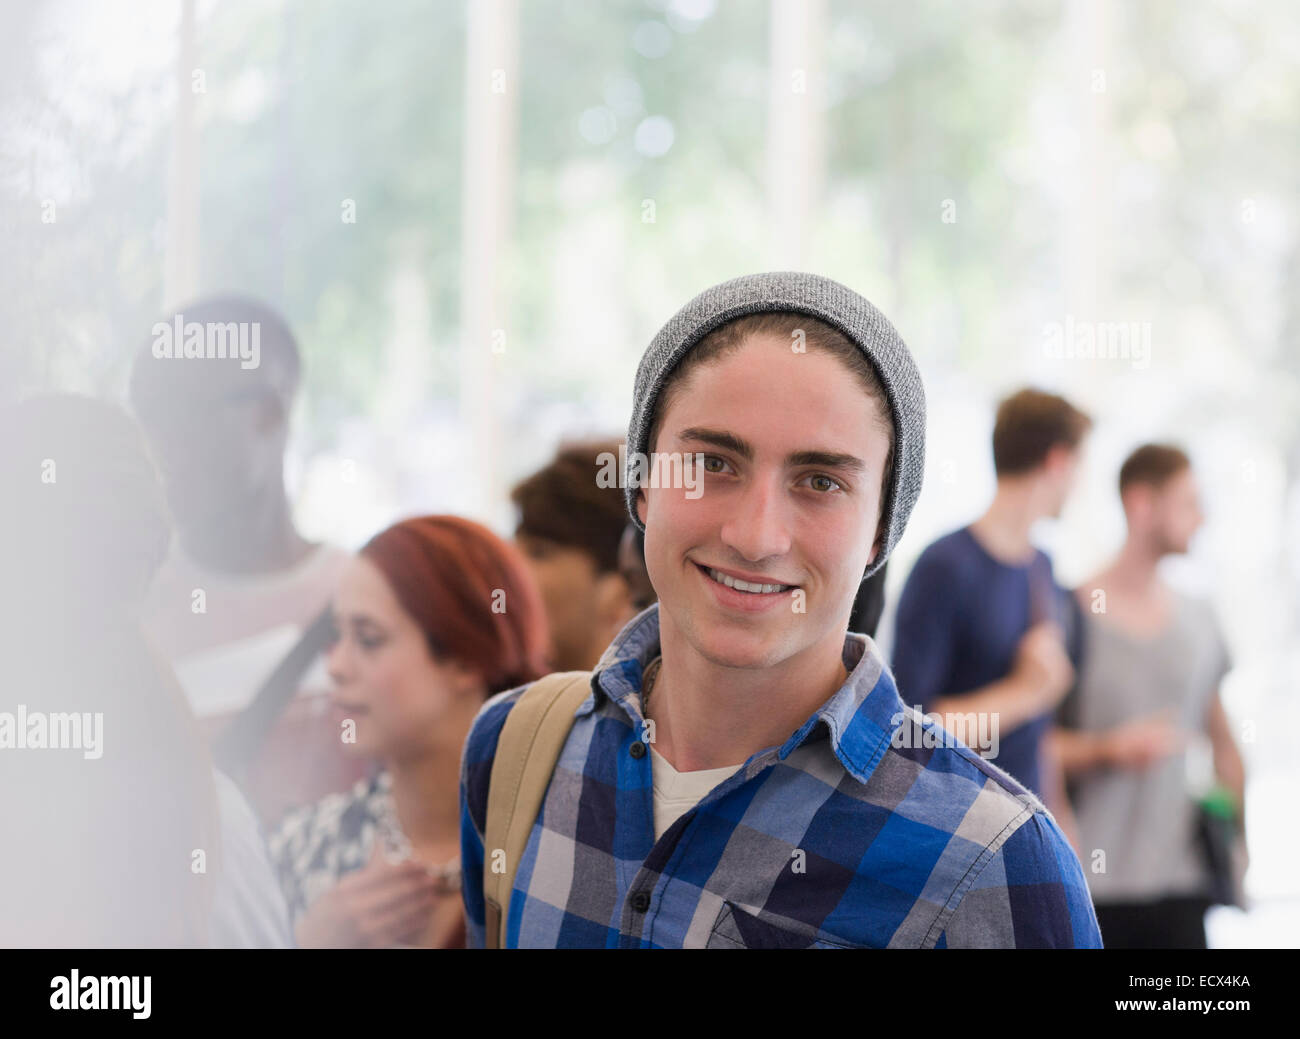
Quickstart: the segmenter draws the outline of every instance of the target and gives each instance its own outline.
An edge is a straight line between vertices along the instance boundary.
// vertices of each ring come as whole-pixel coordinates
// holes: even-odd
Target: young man
[[[936,728],[905,709],[872,642],[846,630],[856,591],[896,545],[921,487],[925,395],[915,363],[892,325],[869,302],[838,283],[803,272],[745,276],[707,290],[680,310],[655,338],[638,369],[628,444],[630,473],[645,454],[690,459],[689,481],[627,481],[628,512],[645,531],[646,564],[660,601],[621,632],[592,675],[518,865],[506,919],[506,947],[834,947],[1097,946],[1101,943],[1081,867],[1058,828],[1032,795],[963,746],[933,746]],[[488,702],[469,735],[462,767],[462,856],[470,945],[484,945],[485,910],[483,837],[492,764],[502,726],[523,690],[510,690]]]
[[[979,720],[986,736],[997,722],[996,741],[984,748],[991,760],[1044,800],[1070,833],[1070,820],[1060,781],[1059,763],[1043,749],[1053,711],[1072,684],[1079,650],[1069,595],[1054,582],[1050,558],[1030,542],[1031,529],[1040,519],[1058,517],[1073,485],[1081,443],[1091,420],[1060,397],[1027,388],[1003,400],[997,409],[992,446],[998,485],[992,502],[981,518],[933,543],[919,556],[900,596],[892,668],[903,702],[944,717],[946,727],[970,746],[979,746]]]
[[[526,558],[542,593],[551,640],[551,665],[556,671],[587,670],[594,667],[609,642],[635,613],[629,582],[620,570],[620,550],[627,519],[621,490],[616,486],[599,486],[592,476],[607,459],[619,457],[617,441],[562,446],[552,462],[517,485],[510,496],[520,512],[514,541]]]
[[[1127,538],[1114,562],[1077,589],[1085,621],[1080,684],[1062,706],[1057,737],[1075,808],[1082,854],[1089,859],[1098,918],[1110,948],[1206,948],[1204,920],[1211,883],[1198,839],[1196,809],[1187,782],[1188,738],[1208,736],[1216,780],[1231,790],[1240,832],[1244,834],[1244,773],[1242,760],[1219,696],[1219,684],[1230,666],[1228,651],[1210,606],[1172,590],[1157,573],[1164,556],[1187,553],[1191,537],[1203,522],[1194,475],[1186,453],[1174,446],[1150,444],[1135,449],[1120,469],[1119,487],[1127,522]]]
[[[144,607],[145,628],[175,668],[194,711],[209,734],[221,734],[306,633],[309,639],[321,626],[312,624],[327,607],[349,555],[339,547],[307,541],[295,528],[283,478],[290,415],[300,376],[300,356],[293,334],[282,317],[269,306],[251,299],[221,296],[193,302],[154,327],[159,332],[179,326],[208,334],[242,329],[242,342],[259,344],[253,356],[182,356],[179,339],[171,350],[157,350],[158,339],[142,343],[131,372],[130,399],[162,472],[177,535]],[[345,754],[327,700],[329,681],[320,652],[300,684],[301,693],[275,721],[247,776],[239,776],[264,822],[271,822],[286,809],[352,785],[364,765]]]

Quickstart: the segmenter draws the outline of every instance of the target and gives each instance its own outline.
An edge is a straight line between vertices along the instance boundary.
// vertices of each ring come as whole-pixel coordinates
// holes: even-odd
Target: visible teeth
[[[707,571],[712,579],[736,590],[757,594],[762,593],[771,593],[783,590],[789,586],[779,584],[760,584],[738,580],[710,567]]]

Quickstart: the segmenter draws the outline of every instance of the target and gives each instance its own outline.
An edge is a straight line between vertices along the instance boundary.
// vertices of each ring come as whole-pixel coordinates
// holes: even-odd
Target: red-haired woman
[[[348,564],[333,604],[337,634],[328,659],[342,739],[350,751],[377,759],[382,768],[345,794],[336,794],[288,814],[271,839],[271,851],[301,947],[460,946],[465,942],[460,894],[458,785],[461,752],[472,721],[490,694],[526,683],[546,673],[547,637],[542,602],[525,563],[514,548],[477,523],[453,516],[425,516],[402,521],[375,536]]]

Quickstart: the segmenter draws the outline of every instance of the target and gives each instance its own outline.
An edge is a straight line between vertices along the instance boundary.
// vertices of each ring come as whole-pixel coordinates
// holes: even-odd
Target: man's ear
[[[1128,487],[1121,497],[1121,503],[1126,516],[1126,521],[1131,521],[1147,522],[1153,509],[1155,496],[1148,485],[1139,484]]]
[[[866,564],[868,568],[873,564],[880,554],[883,548],[885,532],[882,528],[881,519],[879,516],[877,520],[876,535]]]
[[[867,561],[867,567],[871,566],[879,555],[882,548],[882,540],[879,537],[873,544],[872,549]]]
[[[637,514],[643,527],[646,525],[646,514],[647,502],[644,488],[638,489],[635,501],[635,506]]]
[[[1044,458],[1043,470],[1053,473],[1061,472],[1067,469],[1074,455],[1075,449],[1064,443],[1058,443],[1051,446]]]
[[[260,434],[265,435],[278,431],[287,425],[288,413],[286,403],[276,394],[266,389],[256,398],[253,427]]]

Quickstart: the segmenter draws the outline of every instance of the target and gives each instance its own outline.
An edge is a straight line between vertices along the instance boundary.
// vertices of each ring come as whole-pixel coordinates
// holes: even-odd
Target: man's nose
[[[789,551],[791,543],[788,509],[784,488],[779,475],[753,477],[746,485],[734,511],[722,527],[721,536],[724,542],[747,560],[757,561],[770,557],[783,555]]]

